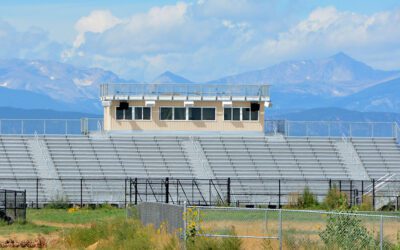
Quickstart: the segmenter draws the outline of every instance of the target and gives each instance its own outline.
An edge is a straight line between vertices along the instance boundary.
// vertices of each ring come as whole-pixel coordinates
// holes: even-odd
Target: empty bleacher
[[[43,189],[42,185],[36,186],[36,179],[39,178],[36,171],[35,164],[28,145],[28,141],[31,137],[15,136],[0,136],[0,188],[22,190],[36,190],[38,187],[42,199]],[[27,194],[27,199],[34,199],[33,193],[29,192]]]
[[[221,179],[230,178],[235,180],[232,184],[232,198],[252,202],[244,198],[250,193],[261,195],[276,194],[279,184],[277,180],[281,178],[281,193],[300,191],[307,184],[312,190],[323,193],[328,189],[327,180],[351,180],[350,174],[342,156],[335,146],[338,138],[264,136],[198,136],[190,138],[186,136],[107,135],[93,136],[74,135],[52,136],[2,136],[0,138],[0,188],[27,190],[27,200],[35,200],[36,188],[39,189],[39,198],[45,202],[44,194],[46,189],[41,183],[36,187],[36,179],[41,177],[29,142],[33,140],[43,141],[57,176],[60,180],[64,195],[71,201],[78,202],[80,195],[80,185],[82,185],[84,202],[99,201],[122,202],[124,198],[124,178],[174,178],[195,179],[199,169],[194,170],[193,162],[183,144],[189,140],[196,140],[204,154],[203,158],[208,164],[214,178]],[[387,174],[400,176],[400,147],[393,138],[351,138],[350,141],[370,178],[377,179]],[[303,182],[291,182],[284,179],[299,179]],[[272,197],[270,201],[275,202],[278,197]]]
[[[397,179],[400,179],[400,148],[395,139],[369,138],[352,138],[351,140],[364,166],[370,177],[374,179],[378,179],[387,174],[396,175]]]

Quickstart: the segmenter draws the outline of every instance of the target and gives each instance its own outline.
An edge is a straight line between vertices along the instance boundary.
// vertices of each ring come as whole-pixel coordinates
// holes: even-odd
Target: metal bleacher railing
[[[398,123],[394,122],[356,122],[334,121],[299,121],[277,120],[265,120],[264,132],[268,135],[281,134],[290,137],[304,136],[309,137],[362,137],[371,138],[375,137],[384,138],[396,138],[397,142],[400,143],[400,127]],[[87,134],[90,132],[99,132],[103,130],[103,118],[83,118],[81,119],[0,119],[0,135],[32,135],[36,134],[43,135],[70,135]]]
[[[104,97],[105,96],[124,95],[131,96],[163,95],[182,96],[252,96],[265,97],[269,96],[269,85],[238,85],[216,84],[102,84],[100,90],[100,96]]]
[[[398,138],[400,135],[399,125],[395,122],[357,122],[335,121],[298,121],[276,120],[265,120],[265,134],[282,134],[286,136],[329,137],[365,137],[370,138],[374,137],[393,138]]]
[[[400,143],[400,127],[398,123],[396,121],[395,126],[395,135],[396,141],[399,145]]]
[[[303,191],[305,187],[309,187],[311,191],[319,201],[323,201],[330,189],[334,188],[346,194],[348,206],[359,205],[366,202],[376,209],[388,204],[399,211],[400,201],[399,192],[393,192],[389,185],[382,185],[383,180],[370,180],[310,179],[248,179],[230,178],[208,179],[178,178],[61,178],[54,179],[32,178],[0,178],[0,182],[17,181],[20,188],[26,187],[26,202],[30,207],[37,208],[52,202],[64,202],[70,204],[78,204],[82,206],[86,204],[100,204],[109,203],[124,206],[128,204],[137,204],[148,201],[175,204],[181,204],[185,202],[189,205],[212,206],[225,204],[232,206],[266,206],[277,208],[292,204]],[[50,197],[43,187],[43,183],[50,180],[56,180],[69,187],[55,197]],[[388,180],[391,186],[397,188],[400,184],[400,180]]]
[[[72,135],[85,134],[91,131],[101,131],[103,127],[103,118],[83,118],[81,119],[0,119],[0,134],[7,135],[32,135],[36,134],[43,135]]]

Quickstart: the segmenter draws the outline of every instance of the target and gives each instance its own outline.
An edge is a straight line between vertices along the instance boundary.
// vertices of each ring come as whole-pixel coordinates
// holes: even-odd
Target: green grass
[[[81,209],[77,211],[70,213],[65,209],[45,209],[47,208],[38,210],[34,209],[27,209],[27,217],[28,221],[39,221],[59,223],[83,224],[90,223],[96,221],[100,219],[109,218],[121,218],[125,217],[125,209],[109,208],[87,209]]]
[[[201,219],[204,221],[220,221],[227,220],[244,221],[248,221],[265,220],[266,215],[269,220],[278,220],[278,211],[259,211],[241,210],[231,211],[220,209],[222,210],[210,210],[206,209],[202,210],[200,208]],[[304,221],[308,222],[312,221],[315,222],[322,221],[326,221],[328,214],[323,214],[291,211],[290,210],[286,211],[282,211],[282,221],[296,221],[300,222]],[[388,216],[400,216],[400,212],[385,212],[381,211],[373,212],[368,212],[358,211],[355,213],[360,214],[387,215]],[[380,217],[365,217],[365,219],[372,220],[378,220]]]
[[[24,223],[20,222],[16,222],[11,225],[7,225],[6,223],[0,223],[0,235],[7,235],[19,233],[36,234],[48,234],[60,230],[60,227],[49,225],[38,225],[34,223],[36,221],[52,223],[57,223],[64,224],[62,223],[75,224],[86,224],[110,218],[125,218],[125,210],[123,209],[112,208],[106,207],[107,208],[89,209],[81,209],[75,212],[70,213],[65,209],[27,209],[27,222]]]
[[[17,233],[38,234],[48,234],[52,232],[57,231],[57,228],[55,227],[40,225],[36,225],[30,222],[22,223],[17,222],[11,225],[8,225],[4,223],[0,223],[0,235],[8,235]]]

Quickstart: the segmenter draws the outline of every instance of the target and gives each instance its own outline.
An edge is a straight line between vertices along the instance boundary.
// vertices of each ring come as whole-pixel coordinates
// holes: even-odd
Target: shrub
[[[304,189],[302,194],[296,193],[292,193],[289,195],[287,208],[298,208],[302,209],[309,208],[315,208],[319,206],[318,201],[315,195],[310,191],[309,187],[306,186]]]
[[[96,244],[96,249],[175,249],[179,249],[179,243],[175,236],[168,235],[164,230],[156,230],[150,226],[143,226],[138,220],[134,219],[116,218],[116,219],[100,221],[91,224],[90,228],[76,228],[69,230],[63,240],[67,249],[84,249],[92,245]]]
[[[191,240],[187,242],[186,248],[189,250],[237,250],[241,249],[242,243],[242,241],[238,238],[222,238],[200,237],[196,237]],[[232,235],[236,235],[233,228],[228,230],[229,232],[226,234]]]
[[[348,214],[339,213],[335,214],[329,215],[326,227],[323,231],[318,234],[326,246],[330,249],[376,249],[379,243],[376,242],[372,234],[368,232],[367,228],[363,225],[361,220],[354,215]]]
[[[369,195],[363,195],[362,199],[362,203],[359,205],[358,209],[361,211],[371,211],[373,210],[372,197]]]
[[[347,195],[344,193],[339,191],[339,189],[335,186],[328,191],[328,193],[324,200],[323,205],[324,208],[329,210],[338,209],[344,210],[348,208],[348,206]]]
[[[299,196],[298,205],[299,208],[313,208],[317,206],[318,206],[318,201],[316,197],[310,190],[308,186],[306,186],[303,191],[302,195]]]
[[[288,200],[287,206],[286,204],[284,207],[285,208],[296,208],[298,207],[300,194],[297,192],[291,192],[293,193],[289,193]]]
[[[68,209],[70,206],[66,197],[57,195],[52,201],[45,206],[46,208],[55,209]]]

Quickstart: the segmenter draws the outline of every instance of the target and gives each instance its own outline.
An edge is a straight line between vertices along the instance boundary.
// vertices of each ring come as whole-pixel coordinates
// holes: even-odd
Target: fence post
[[[227,180],[227,203],[229,207],[231,203],[231,181],[230,176]]]
[[[213,180],[209,179],[209,206],[213,205],[212,204],[212,196],[211,185],[211,181]]]
[[[4,212],[6,216],[7,214],[7,190],[4,190]]]
[[[39,207],[38,203],[39,201],[38,197],[39,189],[39,178],[37,178],[36,181],[36,209],[40,208]]]
[[[129,204],[132,204],[132,180],[133,179],[129,178]]]
[[[126,198],[127,194],[127,178],[125,178],[124,183],[124,206],[126,209],[127,205],[127,196]]]
[[[83,205],[83,180],[81,177],[80,182],[80,206],[82,209]]]
[[[328,122],[328,137],[331,137],[331,124],[332,123]]]
[[[278,233],[279,241],[279,249],[282,250],[282,211],[283,210],[279,209],[279,235]]]
[[[380,250],[383,250],[383,215],[381,215],[380,226]]]
[[[139,204],[138,203],[138,181],[136,176],[135,181],[135,205]],[[147,193],[146,195],[146,200],[147,198]]]
[[[26,220],[26,210],[27,206],[26,201],[26,188],[24,191],[24,200],[23,204],[24,218],[24,223]]]
[[[332,188],[332,181],[333,180],[329,179],[329,190],[333,189]]]
[[[186,200],[184,200],[183,209],[183,217],[182,215],[183,223],[183,231],[182,229],[184,244],[184,249],[186,249],[186,243],[187,237],[186,233],[187,229],[187,204]]]
[[[339,182],[339,191],[342,192],[342,183],[340,179]]]
[[[365,181],[361,180],[361,202],[362,204],[364,200],[362,199],[364,199],[363,194],[364,196],[364,182]]]
[[[14,219],[18,218],[17,217],[17,193],[18,192],[14,191]]]
[[[279,178],[278,183],[278,209],[282,208],[281,207],[281,181]]]
[[[309,126],[308,122],[305,122],[306,128],[306,136],[309,136]]]
[[[350,180],[350,207],[352,207],[353,203],[353,194],[352,191],[353,193],[352,184],[352,180]]]
[[[373,182],[372,191],[372,199],[373,199],[372,201],[373,205],[372,203],[373,207],[373,210],[375,210],[375,179],[373,179],[372,182]]]
[[[169,201],[169,179],[168,176],[165,180],[165,203],[167,203],[168,205]]]
[[[65,135],[69,134],[68,133],[68,122],[69,121],[65,120]]]

